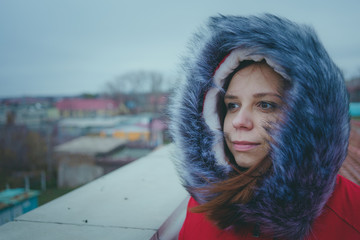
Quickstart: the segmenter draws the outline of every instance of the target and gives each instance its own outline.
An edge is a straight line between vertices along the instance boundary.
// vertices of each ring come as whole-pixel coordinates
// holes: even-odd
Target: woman
[[[272,15],[267,14],[259,17],[220,16],[211,18],[206,26],[193,38],[189,56],[184,59],[185,81],[179,85],[171,105],[171,133],[177,148],[175,162],[184,186],[191,195],[186,219],[179,235],[181,239],[360,239],[360,187],[336,174],[346,156],[349,134],[348,98],[342,74],[330,58],[312,29]]]

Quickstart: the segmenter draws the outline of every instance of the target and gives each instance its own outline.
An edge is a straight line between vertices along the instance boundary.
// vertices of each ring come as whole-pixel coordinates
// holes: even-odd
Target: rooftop
[[[109,152],[125,144],[127,141],[123,139],[113,138],[102,137],[88,136],[84,136],[72,140],[55,147],[55,152],[65,153],[80,154],[91,155],[104,154]]]
[[[121,116],[119,117],[103,118],[97,117],[99,118],[71,118],[63,119],[59,121],[59,126],[64,127],[78,127],[82,128],[89,127],[113,127],[120,124],[128,119],[130,117],[125,116]]]
[[[80,99],[64,99],[56,103],[56,107],[60,110],[97,110],[112,109],[116,109],[118,104],[114,101],[110,99],[82,99],[78,98]]]

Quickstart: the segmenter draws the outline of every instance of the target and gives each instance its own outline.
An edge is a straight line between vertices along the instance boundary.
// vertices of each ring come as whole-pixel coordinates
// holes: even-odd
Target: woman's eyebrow
[[[255,99],[256,98],[261,98],[267,96],[273,96],[279,98],[281,101],[282,99],[282,98],[279,94],[271,92],[266,92],[262,93],[257,93],[253,95]]]
[[[280,99],[281,101],[282,99],[282,98],[279,94],[271,92],[265,92],[263,93],[256,93],[252,96],[255,98],[261,98],[267,96],[274,96]],[[224,99],[238,99],[238,96],[226,93],[224,97]]]
[[[230,94],[226,93],[224,97],[224,99],[236,99],[239,98],[235,95]]]

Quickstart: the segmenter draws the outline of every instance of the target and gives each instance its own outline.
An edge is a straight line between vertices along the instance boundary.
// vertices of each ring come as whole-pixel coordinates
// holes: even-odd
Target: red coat
[[[315,221],[310,235],[305,239],[320,240],[324,239],[329,240],[360,240],[360,187],[343,177],[338,175],[336,186],[334,192],[326,204],[322,213]],[[210,240],[215,239],[228,240],[251,239],[257,240],[262,239],[271,239],[273,238],[259,237],[254,237],[252,229],[249,228],[246,232],[236,233],[232,230],[221,230],[206,219],[204,214],[193,213],[188,211],[185,221],[179,235],[179,240],[199,240],[203,239]],[[189,199],[188,209],[199,204],[192,198]]]

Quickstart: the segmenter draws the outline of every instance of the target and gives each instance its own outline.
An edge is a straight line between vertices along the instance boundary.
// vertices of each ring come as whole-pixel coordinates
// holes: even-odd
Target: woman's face
[[[260,162],[267,156],[269,149],[269,143],[268,145],[269,136],[264,127],[271,122],[275,122],[280,117],[282,101],[281,88],[282,80],[281,76],[265,63],[255,63],[237,72],[231,80],[224,99],[227,111],[224,121],[224,130],[226,143],[236,162],[241,167],[248,168]]]

